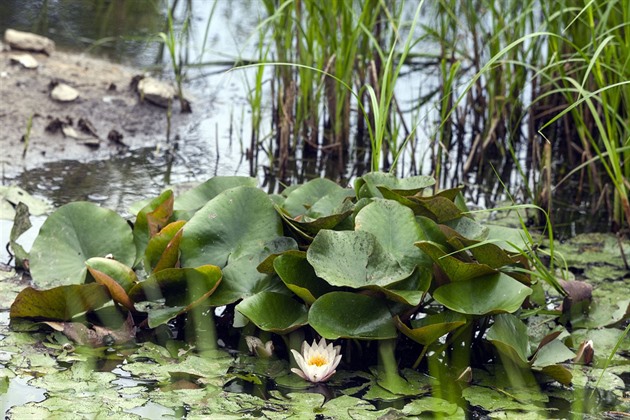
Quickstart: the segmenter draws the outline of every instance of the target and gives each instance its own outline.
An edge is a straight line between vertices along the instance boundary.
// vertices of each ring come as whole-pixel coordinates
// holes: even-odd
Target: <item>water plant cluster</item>
[[[171,190],[137,206],[132,224],[112,211],[84,201],[62,206],[47,218],[28,255],[17,249],[37,288],[27,287],[18,294],[9,311],[13,331],[52,331],[77,345],[115,348],[153,340],[180,355],[192,351],[202,357],[220,350],[251,350],[262,361],[279,359],[293,366],[293,372],[313,383],[341,376],[345,389],[353,382],[355,394],[370,389],[374,399],[401,398],[429,394],[451,404],[461,401],[463,390],[473,381],[472,371],[488,364],[503,369],[512,385],[551,382],[568,386],[584,374],[565,362],[592,363],[592,340],[575,341],[570,327],[585,316],[584,299],[569,294],[553,274],[538,271],[533,240],[520,229],[491,229],[475,221],[462,200],[460,188],[432,193],[433,178],[422,176],[399,179],[390,174],[374,172],[357,179],[353,188],[344,188],[327,179],[315,179],[271,196],[256,187],[256,179],[245,177],[216,177],[175,197]],[[269,362],[248,367],[235,367],[238,377],[259,383],[289,372]],[[627,303],[600,325],[618,325],[628,318]],[[547,311],[548,294],[566,298],[561,310]],[[541,315],[544,320],[534,334],[529,323]],[[302,388],[296,374],[287,386]]]

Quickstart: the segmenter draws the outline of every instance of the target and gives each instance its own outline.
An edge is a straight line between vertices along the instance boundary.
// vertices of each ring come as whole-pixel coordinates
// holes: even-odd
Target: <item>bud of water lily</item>
[[[268,341],[264,344],[258,337],[250,336],[246,336],[245,339],[249,350],[252,354],[256,354],[258,357],[265,358],[269,358],[273,355],[274,347],[272,341]]]
[[[580,346],[577,351],[576,356],[573,361],[574,363],[579,364],[584,364],[586,365],[591,364],[594,356],[594,349],[592,339],[587,341],[583,342]]]
[[[302,343],[301,354],[292,349],[291,351],[300,369],[293,368],[290,370],[306,380],[314,383],[327,381],[336,371],[336,369],[341,359],[341,347],[326,343],[326,339],[322,338],[319,343],[313,341],[312,345],[308,345],[306,341]]]

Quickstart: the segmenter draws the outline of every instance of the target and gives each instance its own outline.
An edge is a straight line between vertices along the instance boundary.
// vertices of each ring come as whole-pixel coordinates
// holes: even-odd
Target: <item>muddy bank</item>
[[[38,167],[45,163],[69,159],[84,161],[108,158],[136,148],[166,143],[167,113],[165,109],[143,101],[130,85],[133,78],[142,71],[84,55],[55,51],[50,55],[29,52],[38,62],[37,68],[28,69],[10,58],[17,54],[27,54],[21,51],[12,51],[4,44],[0,44],[0,168],[4,179],[13,178],[22,171]],[[70,102],[60,102],[52,99],[50,93],[53,87],[59,83],[68,85],[79,91],[79,98]],[[171,123],[171,140],[178,135],[178,130],[190,122],[191,114],[181,114],[175,103]],[[27,148],[25,141],[30,121],[31,125]]]

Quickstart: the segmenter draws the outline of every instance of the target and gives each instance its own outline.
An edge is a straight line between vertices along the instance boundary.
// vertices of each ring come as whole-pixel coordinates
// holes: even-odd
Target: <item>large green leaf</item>
[[[310,309],[308,319],[310,325],[323,337],[327,339],[350,338],[373,340],[394,338],[398,335],[390,313],[384,300],[362,294],[347,292],[331,292],[317,299]]]
[[[174,210],[193,211],[197,210],[202,207],[209,201],[225,190],[241,186],[256,187],[257,183],[256,178],[237,176],[222,176],[220,177],[214,177],[195,187],[179,195],[176,199],[174,205]]]
[[[134,263],[136,252],[131,229],[124,219],[112,211],[87,202],[74,202],[61,207],[44,222],[30,252],[31,273],[35,284],[42,287],[58,284],[78,284],[84,281],[87,270],[85,263],[91,257],[104,257],[110,254],[117,260],[131,267]]]
[[[316,178],[291,190],[281,207],[293,218],[305,214],[317,202],[324,197],[330,194],[345,190],[333,181],[323,178]]]
[[[307,260],[313,267],[317,275],[333,286],[359,288],[372,285],[384,287],[392,283],[402,280],[411,274],[410,269],[402,268],[392,256],[386,253],[376,239],[371,233],[363,231],[341,231],[321,230],[314,239],[307,252]]]
[[[262,330],[283,334],[287,333],[307,324],[307,315],[308,311],[304,305],[298,302],[292,297],[285,294],[265,291],[242,300],[235,308]]]
[[[429,259],[414,246],[415,242],[424,239],[423,232],[417,223],[413,212],[409,209],[392,200],[377,200],[360,210],[355,218],[355,229],[372,233],[385,251],[390,255],[400,264],[401,268],[406,269],[410,275],[416,265],[430,266]]]
[[[69,321],[76,315],[85,312],[91,311],[111,301],[111,297],[106,287],[93,283],[91,284],[58,286],[47,290],[38,290],[28,287],[20,292],[11,306],[10,313],[10,318],[30,318],[63,321]]]
[[[532,289],[503,273],[499,273],[476,278],[466,281],[453,282],[440,287],[434,291],[433,296],[439,303],[456,312],[472,315],[484,315],[494,313],[514,312],[520,308],[525,298],[532,293]]]
[[[494,324],[488,329],[486,337],[498,350],[501,354],[521,366],[525,366],[528,362],[529,348],[529,342],[526,325],[517,317],[508,313],[494,316]]]
[[[184,231],[180,245],[181,257],[181,263],[183,267],[189,267],[210,264],[216,265],[222,268],[226,266],[230,257],[235,258],[262,249],[266,243],[283,234],[281,220],[267,194],[257,188],[247,187],[237,187],[222,192],[197,211],[184,227]]]
[[[223,281],[217,290],[209,299],[210,304],[214,306],[220,306],[229,304],[239,300],[256,294],[263,291],[273,291],[281,293],[289,293],[287,289],[280,279],[276,275],[258,272],[257,265],[269,255],[264,251],[260,251],[249,254],[241,255],[235,258],[230,257],[228,264],[223,269]]]
[[[355,217],[356,231],[339,231],[321,230],[314,239],[307,252],[308,261],[314,268],[318,276],[335,286],[346,286],[356,288],[371,286],[384,287],[410,277],[417,266],[429,267],[430,263],[427,257],[412,244],[423,238],[422,233],[411,210],[392,200],[377,200],[362,208]]]
[[[308,262],[306,258],[306,253],[301,251],[289,251],[277,257],[273,262],[274,269],[288,288],[294,293],[308,304],[312,304],[319,296],[332,291],[332,287],[316,275],[314,269]]]
[[[531,363],[532,366],[538,368],[542,368],[560,363],[565,362],[576,357],[576,354],[572,351],[563,343],[560,340],[556,339],[539,348],[534,359]]]

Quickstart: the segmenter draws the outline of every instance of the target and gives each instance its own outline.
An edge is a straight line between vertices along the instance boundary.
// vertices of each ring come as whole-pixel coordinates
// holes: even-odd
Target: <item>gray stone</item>
[[[31,33],[18,31],[11,29],[6,29],[4,36],[5,42],[13,49],[40,52],[50,55],[55,50],[55,44],[51,39]]]
[[[138,82],[138,86],[137,88],[141,98],[159,106],[168,107],[168,103],[172,101],[176,94],[175,88],[170,83],[163,82],[151,77],[146,77]]]
[[[62,102],[70,102],[76,100],[79,96],[79,92],[75,89],[68,85],[63,83],[60,83],[55,86],[51,92],[51,98],[57,101]]]

